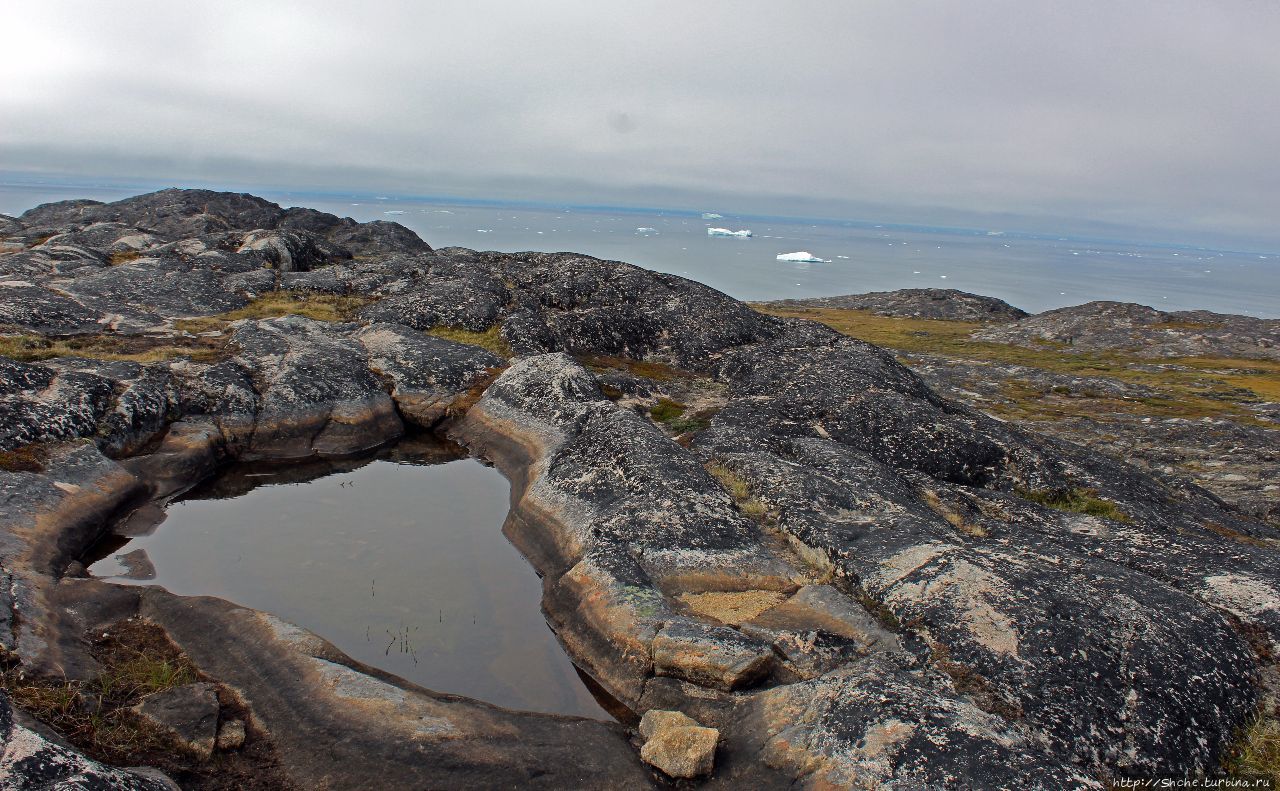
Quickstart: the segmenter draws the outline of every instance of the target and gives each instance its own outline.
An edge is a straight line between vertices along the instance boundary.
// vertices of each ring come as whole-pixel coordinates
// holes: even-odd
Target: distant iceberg
[[[652,227],[637,227],[634,231],[638,234],[653,234],[658,233],[657,229]]]
[[[830,260],[819,258],[806,251],[800,251],[791,253],[781,254],[776,256],[777,261],[792,262],[819,263],[830,263]]]
[[[402,210],[389,210],[384,212],[384,214],[389,215],[402,215],[406,212]]]
[[[720,214],[716,213],[704,213],[700,216],[705,220],[714,220],[721,219],[724,217]]]
[[[729,237],[748,238],[753,235],[751,230],[745,229],[735,231],[729,229],[712,227],[707,229],[707,235],[715,237]]]

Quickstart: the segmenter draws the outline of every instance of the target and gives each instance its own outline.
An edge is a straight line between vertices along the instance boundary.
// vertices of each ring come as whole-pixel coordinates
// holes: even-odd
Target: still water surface
[[[90,567],[94,576],[109,577],[126,573],[117,556],[142,548],[156,569],[154,579],[138,580],[184,595],[211,595],[272,613],[324,636],[353,658],[437,691],[465,695],[509,708],[607,718],[585,687],[540,613],[541,584],[535,572],[501,532],[509,501],[509,484],[496,470],[469,459],[426,465],[377,460],[331,473],[332,467],[237,467],[167,508],[167,516],[151,535],[138,537]],[[324,477],[298,481],[327,471]]]

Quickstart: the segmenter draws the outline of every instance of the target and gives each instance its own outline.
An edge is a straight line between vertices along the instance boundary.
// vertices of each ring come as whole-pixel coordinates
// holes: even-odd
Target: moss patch
[[[375,300],[367,297],[331,295],[292,290],[280,290],[266,293],[241,308],[214,316],[179,320],[174,322],[175,328],[184,332],[197,333],[223,330],[232,322],[243,319],[263,319],[294,315],[302,316],[320,321],[337,322],[351,321],[356,318],[358,311]]]
[[[248,737],[242,749],[227,752],[219,751],[204,762],[175,743],[168,733],[132,713],[131,708],[149,694],[199,680],[196,668],[157,625],[136,617],[85,637],[92,654],[104,669],[96,679],[82,682],[52,677],[28,676],[13,662],[0,669],[0,685],[16,706],[52,728],[77,748],[94,759],[116,766],[154,766],[165,772],[183,788],[195,791],[285,791],[294,788],[280,768],[279,757],[270,742],[254,729],[248,711],[230,696],[219,694],[223,719],[234,718],[248,724]]]
[[[686,412],[686,404],[665,397],[659,399],[657,404],[649,409],[650,418],[661,423],[667,423],[681,417]]]
[[[105,360],[118,360],[148,363],[184,357],[199,361],[213,361],[226,356],[220,339],[180,337],[159,338],[147,336],[100,334],[57,338],[28,334],[0,336],[0,355],[23,361],[36,361],[61,357],[80,357]]]
[[[135,250],[125,250],[112,253],[108,258],[108,265],[115,266],[124,264],[142,257],[143,252]]]
[[[968,322],[890,317],[863,310],[784,307],[755,304],[755,309],[769,315],[816,320],[840,332],[907,355],[934,355],[979,362],[1024,366],[1061,374],[1111,378],[1159,391],[1155,397],[1136,399],[1082,397],[1065,399],[1055,394],[1017,390],[1006,391],[1013,404],[996,406],[992,411],[1004,417],[1029,420],[1052,420],[1064,417],[1097,415],[1101,410],[1164,417],[1223,417],[1246,423],[1265,425],[1245,406],[1251,403],[1280,400],[1280,363],[1264,360],[1195,357],[1155,360],[1121,352],[1082,352],[1051,341],[1031,347],[974,340],[969,336],[984,325]]]
[[[620,371],[642,378],[657,382],[668,382],[698,377],[696,373],[675,367],[665,363],[630,359],[625,357],[602,355],[580,355],[575,358],[587,368],[597,373],[606,373]]]
[[[427,334],[455,342],[481,347],[503,358],[510,359],[513,355],[510,346],[501,335],[499,326],[495,325],[482,332],[471,331],[462,328],[438,326],[428,330]]]
[[[1082,488],[1060,488],[1040,490],[1018,489],[1016,493],[1022,498],[1059,511],[1077,513],[1124,522],[1132,521],[1115,503],[1098,498],[1094,490]]]
[[[42,472],[44,468],[44,456],[43,447],[38,442],[6,451],[0,451],[0,470],[11,472]]]

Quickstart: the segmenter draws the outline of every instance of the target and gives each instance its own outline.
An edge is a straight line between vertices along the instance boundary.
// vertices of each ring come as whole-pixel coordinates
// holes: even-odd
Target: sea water
[[[1203,310],[1280,318],[1280,252],[1272,254],[1007,232],[997,229],[959,229],[896,225],[856,220],[815,220],[737,215],[712,207],[722,217],[705,221],[700,212],[541,206],[368,196],[261,191],[261,196],[285,206],[305,206],[364,221],[389,220],[408,226],[434,247],[459,246],[480,250],[578,252],[691,278],[743,300],[773,300],[911,288],[951,288],[998,297],[1031,312],[1101,300],[1136,302],[1165,310]],[[137,192],[101,187],[31,187],[0,186],[0,212],[15,214],[44,201],[81,197],[115,200]],[[777,255],[805,251],[830,263],[778,262]],[[708,236],[708,227],[753,231],[750,238]]]

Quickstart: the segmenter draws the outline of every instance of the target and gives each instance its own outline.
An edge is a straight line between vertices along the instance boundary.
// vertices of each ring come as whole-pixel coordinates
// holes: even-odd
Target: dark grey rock
[[[920,288],[839,296],[781,300],[770,304],[782,307],[802,307],[868,310],[880,315],[903,317],[973,322],[1009,322],[1029,316],[1026,312],[996,298],[977,295],[953,289]]]
[[[189,750],[202,760],[210,758],[216,743],[218,732],[219,704],[216,687],[213,683],[200,682],[178,686],[146,696],[133,710],[141,717],[173,735],[185,749]]]
[[[29,281],[11,280],[0,283],[0,324],[40,333],[59,334],[78,334],[96,332],[103,330],[102,313],[67,294],[36,286]]]
[[[61,372],[44,365],[20,363],[0,357],[0,450],[9,450],[28,444],[94,436],[100,422],[109,413],[114,395],[114,386],[111,380],[91,373]]]
[[[259,407],[249,451],[258,457],[301,458],[317,455],[348,455],[373,448],[399,437],[404,429],[383,381],[369,369],[367,351],[348,335],[355,328],[349,325],[332,325],[295,316],[245,323],[236,328],[231,341],[238,351],[234,361],[252,376]]]
[[[485,377],[487,373],[505,364],[505,360],[481,348],[430,336],[400,325],[388,324],[372,324],[356,332],[353,337],[363,346],[368,356],[370,370],[394,383],[391,392],[401,415],[422,427],[430,428],[442,419],[453,402]]]
[[[1280,319],[1266,319],[1201,311],[1167,312],[1132,303],[1098,301],[1076,306],[1047,311],[1006,326],[986,328],[975,334],[975,339],[1024,345],[1051,342],[1083,351],[1121,349],[1152,358],[1217,356],[1280,360]]]

